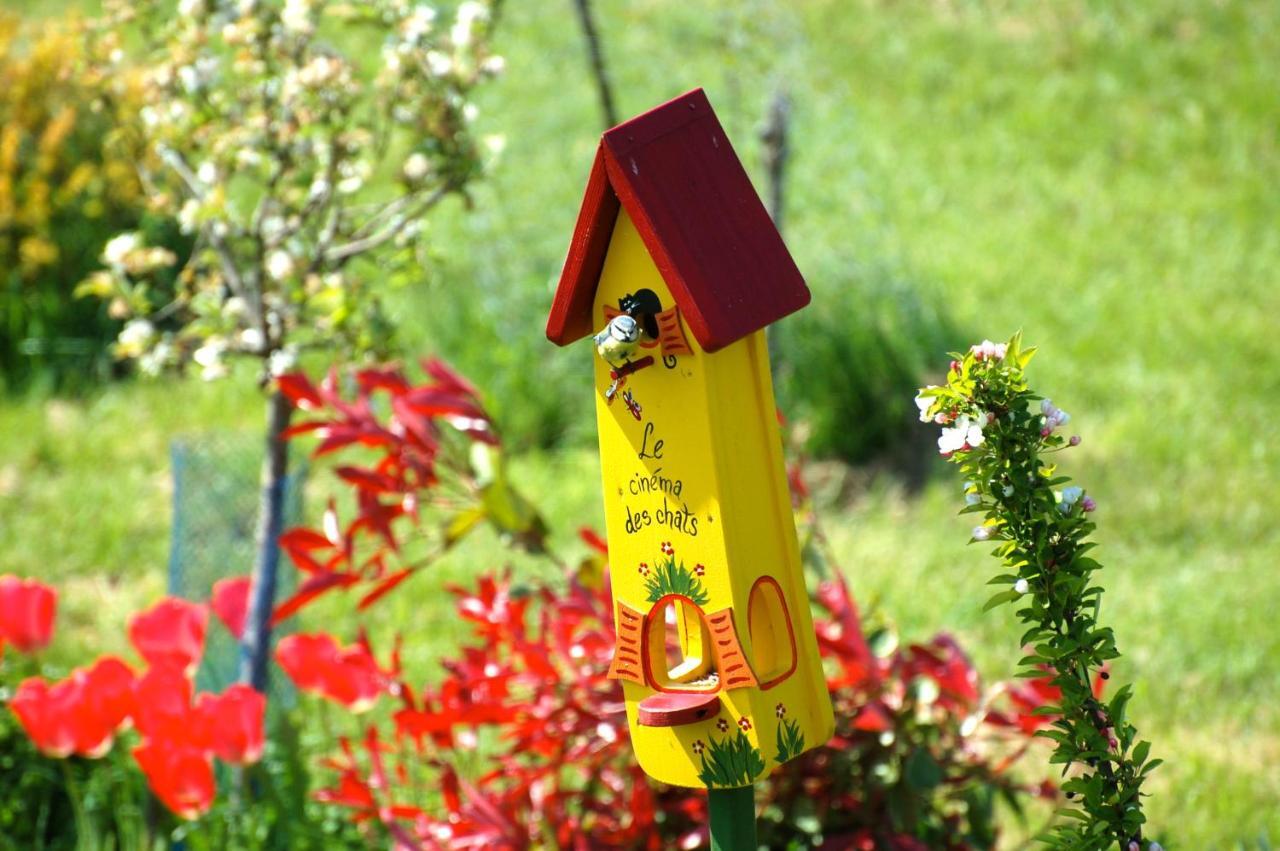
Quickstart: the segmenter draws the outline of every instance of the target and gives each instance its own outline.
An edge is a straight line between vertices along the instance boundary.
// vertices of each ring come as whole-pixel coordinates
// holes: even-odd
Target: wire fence
[[[264,448],[263,436],[249,432],[211,432],[186,436],[171,443],[173,478],[172,536],[168,572],[169,593],[193,601],[208,601],[213,583],[224,578],[249,574],[253,569],[260,490],[260,470]],[[220,622],[211,622],[207,634],[205,653],[195,681],[199,691],[219,692],[238,680],[239,650],[237,641]],[[302,520],[302,491],[308,469],[303,461],[294,461],[286,486],[284,529]],[[275,675],[269,684],[269,704],[273,709],[293,706],[295,695],[286,678]],[[291,594],[296,584],[291,564],[282,558],[278,591],[280,600]],[[289,631],[278,628],[273,635],[273,643]]]

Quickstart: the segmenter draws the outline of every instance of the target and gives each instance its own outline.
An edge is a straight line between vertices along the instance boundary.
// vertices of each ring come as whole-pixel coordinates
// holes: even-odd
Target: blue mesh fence
[[[173,514],[168,583],[170,594],[194,601],[208,601],[213,583],[221,578],[251,574],[255,556],[255,542],[260,492],[260,470],[264,449],[262,435],[249,432],[219,432],[194,435],[173,441],[171,448],[173,475]],[[196,678],[197,690],[219,692],[238,679],[238,644],[218,619],[211,617],[204,658]],[[302,488],[307,470],[304,462],[291,458],[292,473],[286,485],[284,529],[302,520]],[[286,708],[294,703],[294,694],[286,679],[275,672],[269,687],[269,707]],[[286,557],[281,557],[278,600],[286,598],[295,588],[294,568]],[[277,628],[273,642],[288,631]]]

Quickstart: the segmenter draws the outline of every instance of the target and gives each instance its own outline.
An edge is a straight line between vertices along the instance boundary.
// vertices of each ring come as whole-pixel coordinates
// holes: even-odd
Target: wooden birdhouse
[[[701,89],[695,90],[607,131],[598,148],[547,328],[547,337],[561,346],[589,338],[597,349],[594,377],[617,639],[610,675],[622,681],[634,748],[642,768],[656,780],[688,787],[731,788],[747,786],[805,750],[825,743],[833,731],[833,718],[810,615],[785,473],[764,328],[809,303],[809,291]]]

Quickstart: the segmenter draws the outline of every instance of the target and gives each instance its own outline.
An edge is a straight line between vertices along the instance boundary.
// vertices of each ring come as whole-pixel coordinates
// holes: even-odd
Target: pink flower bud
[[[1050,436],[1052,432],[1052,429],[1045,425],[1040,431],[1041,437],[1046,438]]]
[[[955,360],[951,360],[949,365],[951,370],[955,371],[959,371],[961,365],[959,361]]]
[[[1074,447],[1080,445],[1082,439],[1080,435],[1072,435],[1069,440],[1070,446]]]
[[[1095,500],[1088,496],[1085,496],[1081,502],[1082,507],[1085,512],[1091,512],[1095,510],[1097,506]]]

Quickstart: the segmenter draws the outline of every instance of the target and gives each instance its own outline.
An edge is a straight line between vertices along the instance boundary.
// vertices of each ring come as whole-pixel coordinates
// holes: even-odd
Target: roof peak
[[[561,346],[591,334],[591,309],[619,208],[626,208],[698,343],[709,353],[728,345],[809,304],[810,293],[722,128],[703,89],[694,89],[603,133],[548,322],[547,336]]]

